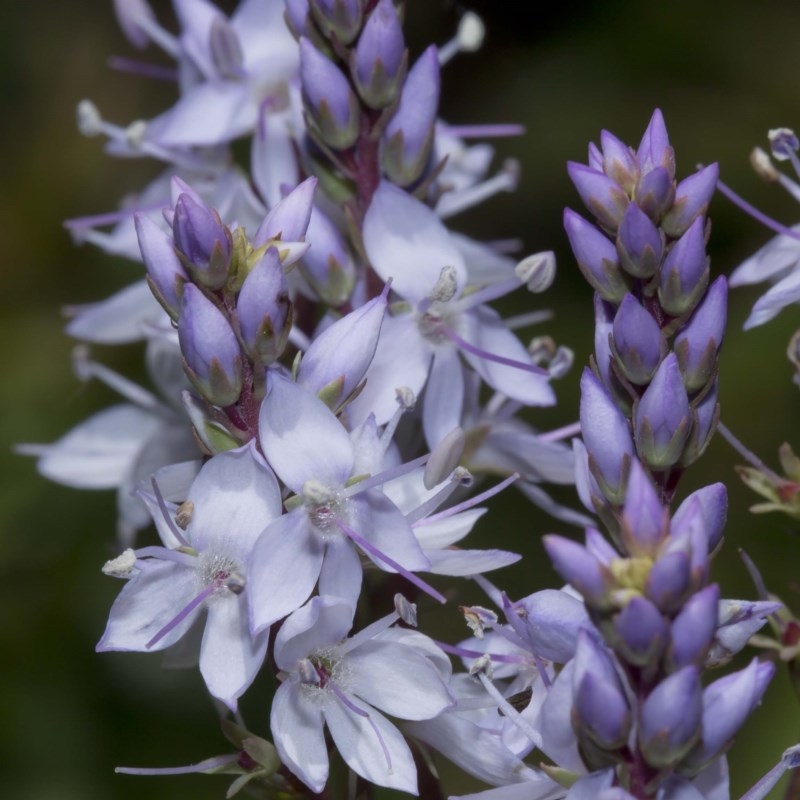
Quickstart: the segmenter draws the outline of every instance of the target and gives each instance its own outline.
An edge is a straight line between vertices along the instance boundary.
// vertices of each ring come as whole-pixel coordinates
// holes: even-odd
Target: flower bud
[[[674,348],[688,393],[697,392],[705,386],[712,377],[716,368],[718,351],[721,345],[726,323],[727,297],[727,283],[724,276],[720,276],[708,289],[705,296],[688,321],[680,330],[675,339]]]
[[[351,72],[357,91],[367,105],[375,109],[381,109],[391,104],[397,96],[402,86],[407,58],[402,28],[394,3],[390,0],[379,0],[366,23],[351,58]]]
[[[283,353],[292,323],[292,304],[289,296],[285,274],[277,250],[270,246],[252,269],[243,282],[237,301],[237,315],[239,320],[242,342],[252,359],[266,365],[273,363]]]
[[[626,419],[591,370],[586,368],[581,379],[580,419],[583,438],[588,452],[590,469],[610,503],[620,503],[624,496],[630,462],[634,455],[634,448]]]
[[[727,514],[727,491],[725,485],[721,483],[715,483],[695,491],[684,500],[673,515],[670,527],[670,536],[675,537],[684,536],[688,528],[696,524],[702,529],[707,541],[707,551],[712,554],[722,540]]]
[[[692,419],[687,395],[675,355],[671,352],[662,362],[647,389],[637,404],[634,417],[634,433],[637,451],[648,466],[656,470],[664,470],[677,462],[691,431]]]
[[[637,151],[637,160],[642,173],[649,172],[656,168],[664,168],[672,181],[674,177],[675,169],[674,151],[669,143],[668,135],[662,113],[658,108],[653,114]]]
[[[668,349],[666,340],[654,318],[640,304],[631,294],[626,294],[621,303],[614,320],[612,342],[612,349],[619,367],[626,378],[635,384],[640,385],[649,383],[662,360],[666,355]]]
[[[639,718],[639,740],[642,753],[649,764],[658,769],[673,765],[687,753],[698,739],[703,718],[703,696],[698,671],[694,666],[688,666],[662,680],[649,695],[641,706]]]
[[[708,282],[708,259],[705,252],[704,223],[703,218],[697,218],[684,235],[673,245],[662,266],[659,279],[660,283],[658,293],[662,307],[672,316],[679,316],[691,310],[696,304],[705,290]]]
[[[587,672],[574,692],[573,725],[580,739],[587,737],[596,745],[605,750],[612,750],[620,748],[626,743],[631,727],[631,713],[624,695],[617,682],[606,682],[592,672]]]
[[[630,201],[628,196],[616,182],[602,172],[575,162],[568,162],[567,169],[569,176],[587,208],[597,218],[601,225],[612,232],[616,232]]]
[[[667,659],[671,669],[675,670],[690,665],[702,668],[716,629],[719,603],[719,587],[713,583],[690,597],[673,621],[670,630],[671,643],[669,649]]]
[[[663,613],[671,613],[680,608],[688,595],[691,594],[691,570],[690,553],[685,550],[675,550],[660,557],[651,568],[645,583],[645,594]]]
[[[675,191],[675,200],[673,206],[664,216],[661,223],[662,227],[667,235],[674,238],[681,236],[697,218],[704,215],[716,188],[719,172],[718,165],[714,163],[704,168],[680,182]]]
[[[602,607],[606,605],[608,592],[613,587],[614,581],[608,569],[602,564],[583,546],[566,538],[555,535],[545,535],[543,539],[543,543],[557,573],[569,584],[582,594],[587,604]]]
[[[179,312],[184,283],[189,279],[175,251],[172,237],[150,218],[138,212],[134,217],[136,231],[142,256],[147,272],[148,285],[156,298],[173,320],[177,320]]]
[[[629,147],[610,132],[603,130],[601,134],[602,162],[602,171],[622,188],[628,196],[632,193],[638,179],[639,167],[635,155]]]
[[[695,401],[692,408],[692,428],[691,432],[677,465],[683,468],[688,466],[700,457],[705,450],[713,435],[719,422],[718,381],[715,379],[712,385],[702,396],[699,403]]]
[[[278,239],[284,242],[294,242],[301,241],[305,238],[312,211],[314,194],[317,184],[317,178],[311,177],[301,183],[272,208],[260,225],[253,239],[254,248],[262,246],[272,239]]]
[[[327,38],[331,39],[335,36],[341,44],[348,45],[355,39],[361,29],[365,0],[309,0],[310,9],[314,19],[320,29]]]
[[[284,13],[288,28],[296,39],[303,37],[309,37],[310,33],[310,17],[309,0],[285,0],[285,11]]]
[[[386,291],[361,307],[338,320],[316,337],[302,358],[298,372],[297,383],[320,396],[329,407],[336,409],[352,394],[365,375],[374,355],[387,306]]]
[[[636,203],[630,203],[626,210],[618,231],[616,243],[621,265],[627,272],[635,277],[645,279],[655,274],[660,265],[663,252],[663,243],[661,234],[652,221]]]
[[[565,663],[574,656],[579,632],[583,629],[589,629],[591,625],[584,603],[565,591],[549,589],[536,592],[516,602],[507,616],[523,620],[520,628],[514,627],[531,645],[534,652],[543,658],[561,664]]]
[[[194,285],[187,283],[184,288],[178,324],[178,336],[187,374],[195,388],[211,403],[223,407],[232,405],[238,400],[242,387],[242,361],[238,341],[228,321],[220,310]]]
[[[328,305],[335,307],[342,305],[350,296],[355,282],[355,266],[341,233],[325,214],[316,208],[312,208],[306,236],[310,246],[300,262],[300,271],[314,292]]]
[[[616,247],[603,233],[592,224],[570,209],[565,209],[563,223],[578,265],[585,278],[604,300],[617,304],[629,290],[629,285],[625,275],[620,269]]]
[[[385,129],[382,157],[382,166],[389,179],[398,186],[409,186],[421,177],[428,163],[433,142],[440,95],[440,70],[436,46],[430,46],[421,55],[408,73],[396,112]]]
[[[775,664],[754,659],[745,669],[719,679],[708,686],[703,693],[702,732],[700,740],[685,759],[682,771],[696,773],[727,748],[738,731],[761,700],[765,691],[775,672]]]
[[[651,220],[658,222],[668,209],[673,205],[675,194],[675,187],[674,182],[668,171],[662,167],[658,167],[650,171],[642,174],[635,190],[634,199],[636,203]]]
[[[197,282],[212,289],[220,289],[227,280],[233,249],[233,239],[230,231],[222,222],[217,212],[204,204],[196,201],[189,193],[181,193],[175,204],[172,223],[175,246],[185,265]]]
[[[653,603],[641,596],[634,596],[625,606],[622,611],[613,618],[613,647],[628,663],[641,667],[657,663],[665,649],[669,638],[669,629],[663,615]]]
[[[324,55],[306,38],[300,38],[300,75],[305,107],[316,131],[324,143],[335,150],[346,150],[356,143],[359,133],[359,111],[357,99],[346,78],[336,65]]]
[[[632,460],[621,520],[621,537],[629,553],[634,556],[654,556],[667,533],[668,521],[668,512],[662,503],[646,471],[637,458]]]

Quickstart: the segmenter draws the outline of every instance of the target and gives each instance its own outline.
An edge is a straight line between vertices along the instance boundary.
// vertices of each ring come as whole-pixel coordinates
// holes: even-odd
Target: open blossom
[[[315,792],[321,792],[327,782],[329,763],[323,727],[327,725],[336,748],[352,770],[373,783],[417,794],[416,771],[411,753],[398,729],[381,714],[380,710],[401,719],[419,720],[433,718],[454,703],[446,685],[450,664],[426,636],[387,628],[398,616],[392,615],[347,639],[353,620],[353,606],[338,598],[321,595],[293,613],[282,626],[275,641],[275,657],[282,681],[272,705],[271,726],[277,752],[290,770]]]
[[[354,401],[351,413],[360,420],[371,410],[380,426],[394,413],[396,387],[407,386],[417,395],[425,388],[423,425],[428,442],[432,447],[461,422],[464,400],[464,359],[492,388],[526,405],[551,405],[555,399],[547,375],[533,365],[524,347],[506,327],[498,314],[483,303],[486,297],[481,291],[466,295],[468,273],[464,259],[435,213],[406,193],[384,181],[376,191],[364,222],[364,245],[373,268],[410,307],[386,319],[364,392]],[[487,289],[492,299],[522,285],[514,278],[499,291],[496,285]]]
[[[215,456],[199,472],[181,509],[189,519],[184,531],[176,525],[165,505],[155,521],[164,546],[139,548],[132,563],[120,563],[125,554],[107,566],[107,571],[129,578],[110,611],[107,628],[97,647],[98,651],[149,651],[166,649],[183,638],[202,617],[206,617],[198,665],[211,694],[235,710],[238,698],[252,682],[265,656],[269,631],[250,636],[247,605],[251,589],[249,564],[254,543],[268,521],[280,515],[280,496],[276,479],[252,445]]]

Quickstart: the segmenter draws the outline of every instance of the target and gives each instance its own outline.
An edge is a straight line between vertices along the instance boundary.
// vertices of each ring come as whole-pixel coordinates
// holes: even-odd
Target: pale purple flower
[[[402,634],[397,639],[387,627],[398,618],[395,613],[348,639],[353,620],[353,606],[339,598],[321,595],[293,613],[284,623],[276,638],[274,655],[282,681],[273,700],[271,726],[275,745],[284,764],[314,792],[321,792],[328,778],[329,763],[324,731],[326,725],[335,744],[349,768],[371,782],[417,795],[416,772],[411,752],[397,728],[383,716],[382,711],[402,719],[419,720],[433,718],[454,703],[440,671],[441,659],[433,660],[430,653],[433,643],[422,647]]]
[[[98,651],[152,651],[165,649],[182,639],[202,616],[206,617],[199,660],[200,670],[211,694],[233,709],[257,673],[266,652],[269,631],[250,636],[247,605],[253,582],[249,568],[252,549],[266,522],[280,515],[280,494],[274,475],[251,444],[216,456],[203,467],[192,484],[183,507],[189,519],[184,531],[176,525],[170,509],[162,502],[159,515],[153,515],[164,546],[138,549],[135,562],[127,571],[129,579],[111,609],[107,628],[97,647]]]

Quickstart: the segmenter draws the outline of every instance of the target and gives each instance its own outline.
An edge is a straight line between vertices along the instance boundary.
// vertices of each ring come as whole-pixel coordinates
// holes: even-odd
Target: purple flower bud
[[[316,294],[327,304],[334,307],[340,306],[350,297],[355,281],[355,266],[341,233],[325,214],[315,207],[311,213],[306,235],[310,248],[304,255],[300,264],[300,271]]]
[[[630,201],[628,196],[622,188],[611,178],[599,171],[575,162],[568,162],[567,167],[568,174],[585,205],[598,220],[600,224],[612,232],[616,232]]]
[[[440,95],[440,70],[436,46],[429,46],[418,59],[409,72],[402,90],[398,107],[385,131],[382,164],[385,173],[392,182],[401,186],[409,186],[421,176],[428,162],[433,142]]]
[[[699,403],[694,401],[692,411],[692,429],[691,434],[678,463],[679,467],[687,467],[702,455],[709,443],[716,429],[720,417],[718,398],[718,382],[716,378],[709,389],[703,393]]]
[[[387,306],[386,291],[377,297],[333,323],[314,339],[301,361],[298,373],[298,384],[321,396],[330,407],[336,409],[352,394],[364,377],[374,355]]]
[[[589,671],[584,676],[574,693],[573,718],[573,725],[580,738],[587,737],[595,744],[606,751],[620,748],[626,743],[632,724],[631,713],[624,695],[620,688],[614,683],[605,682],[595,674]]]
[[[629,274],[639,278],[648,278],[655,274],[661,262],[663,251],[662,237],[652,220],[642,211],[636,203],[630,203],[627,208],[619,228],[617,238],[617,248],[622,266]]]
[[[667,212],[662,220],[662,226],[667,235],[674,238],[680,236],[686,231],[696,218],[705,214],[716,187],[719,172],[718,165],[714,163],[704,168],[680,182],[675,190],[675,200],[671,209]]]
[[[621,303],[614,320],[613,326],[612,347],[617,363],[625,377],[634,384],[641,385],[649,383],[667,351],[667,342],[656,321],[631,294],[626,294]]]
[[[645,594],[662,612],[669,613],[673,612],[680,608],[687,597],[691,592],[691,570],[690,553],[685,550],[671,552],[661,556],[655,563],[649,572],[645,585]]]
[[[309,33],[309,18],[310,12],[308,0],[285,0],[285,17],[287,25],[294,36],[298,39],[303,36],[308,37]]]
[[[689,665],[702,667],[716,630],[719,604],[719,587],[713,583],[690,597],[671,624],[671,642],[668,655],[668,662],[673,670]]]
[[[583,546],[571,540],[555,535],[545,535],[543,539],[543,543],[557,573],[569,584],[579,591],[590,605],[602,608],[607,604],[607,593],[613,585],[613,579],[609,571]]]
[[[335,150],[346,150],[356,143],[359,133],[359,113],[358,102],[347,79],[335,64],[318,50],[309,40],[303,37],[300,41],[300,75],[303,93],[304,104],[319,136],[323,142]]]
[[[628,195],[632,194],[633,190],[638,178],[639,168],[635,155],[629,147],[610,132],[603,130],[601,134],[602,162],[602,171],[618,184]]]
[[[313,204],[314,194],[317,184],[317,178],[311,177],[302,182],[271,209],[259,227],[253,239],[253,247],[261,247],[271,239],[279,239],[286,242],[302,241],[305,237],[310,220]]]
[[[634,556],[654,556],[667,533],[668,527],[668,511],[663,505],[646,471],[642,466],[638,459],[633,459],[629,475],[621,523],[621,532],[622,540],[630,554]]]
[[[619,558],[619,553],[596,528],[588,527],[585,530],[585,545],[588,552],[592,555],[602,564],[608,567]]]
[[[687,666],[663,680],[653,690],[641,706],[639,720],[639,739],[641,750],[647,762],[653,767],[662,768],[675,764],[687,753],[698,739],[703,718],[703,696],[698,671],[694,666]]]
[[[708,686],[703,693],[702,733],[700,740],[687,757],[683,766],[696,773],[726,749],[747,718],[761,701],[764,693],[775,672],[775,664],[754,659],[745,669],[719,679]]]
[[[375,109],[384,108],[393,102],[401,88],[405,71],[404,66],[407,59],[402,28],[394,3],[390,0],[380,0],[367,21],[352,56],[351,70],[354,81],[359,94],[367,105]]]
[[[688,528],[694,525],[699,525],[707,540],[707,551],[712,554],[722,540],[727,514],[727,491],[725,485],[721,483],[715,483],[695,491],[684,500],[673,515],[670,528],[670,535],[674,537],[681,537],[685,535]]]
[[[136,213],[134,219],[139,245],[147,272],[147,280],[153,294],[174,321],[178,319],[184,283],[189,279],[175,251],[172,238],[154,221],[141,213]]]
[[[641,596],[634,596],[625,606],[622,611],[613,618],[614,649],[629,663],[641,667],[657,663],[665,649],[669,638],[669,630],[666,620],[660,611],[653,603]]]
[[[660,166],[650,171],[642,174],[637,185],[634,196],[635,202],[651,220],[658,222],[667,210],[673,205],[675,194],[675,187],[674,182],[667,169]]]
[[[310,9],[315,21],[325,36],[330,39],[335,36],[341,44],[348,45],[355,39],[361,29],[365,0],[309,0]]]
[[[242,360],[238,341],[228,321],[220,310],[195,285],[187,283],[184,288],[178,324],[178,336],[187,374],[196,389],[213,404],[223,407],[232,405],[238,400],[242,387]]]
[[[584,604],[576,598],[561,590],[547,589],[535,593],[513,604],[508,616],[522,619],[521,632],[536,654],[555,663],[565,663],[574,656],[579,632],[583,629],[589,629],[591,624]]]
[[[708,282],[708,260],[705,251],[704,219],[697,218],[684,235],[673,245],[662,266],[658,294],[662,307],[672,316],[679,316],[691,310],[703,294]]]
[[[648,466],[657,470],[663,470],[675,464],[678,460],[691,431],[692,419],[688,399],[675,354],[671,352],[659,366],[651,383],[637,404],[634,429],[637,451]]]
[[[283,266],[276,248],[270,246],[250,272],[244,281],[237,300],[237,309],[242,341],[249,355],[255,360],[267,365],[272,363],[283,353],[292,323],[292,307]]]
[[[660,110],[656,109],[653,114],[639,146],[637,153],[637,158],[641,171],[645,173],[659,167],[666,169],[671,179],[674,179],[675,167],[674,152],[670,144],[663,116]]]
[[[217,212],[204,204],[197,202],[189,193],[182,193],[175,204],[172,225],[175,245],[187,268],[198,282],[212,289],[221,288],[226,282],[232,255],[233,243],[231,232],[222,222]]]
[[[604,157],[602,152],[598,146],[591,141],[588,146],[588,166],[595,171],[604,172]]]
[[[693,393],[704,387],[711,378],[716,368],[718,351],[721,345],[726,323],[727,297],[727,283],[724,276],[720,276],[708,289],[705,296],[688,321],[680,330],[675,338],[674,347],[688,393]]]
[[[564,211],[564,226],[578,265],[585,278],[604,300],[617,304],[630,288],[624,274],[620,269],[616,247],[600,230],[569,208]]]
[[[581,380],[580,419],[583,439],[589,454],[589,463],[592,473],[609,501],[617,503],[621,502],[624,495],[630,461],[635,454],[627,420],[590,369],[585,368]]]

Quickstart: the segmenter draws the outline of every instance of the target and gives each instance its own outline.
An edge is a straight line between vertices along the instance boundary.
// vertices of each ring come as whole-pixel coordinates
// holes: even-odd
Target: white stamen
[[[493,671],[491,656],[487,653],[474,660],[469,669],[469,675],[484,675],[491,679]]]
[[[446,219],[475,206],[503,191],[514,191],[518,186],[520,174],[519,162],[514,159],[509,159],[504,162],[502,169],[498,173],[484,181],[461,190],[444,193],[437,203],[435,210],[440,219]]]
[[[457,278],[455,268],[451,266],[444,266],[441,271],[438,280],[427,298],[434,302],[449,302],[455,295],[458,289]]]
[[[774,158],[779,161],[787,160],[791,158],[791,153],[797,151],[799,145],[797,137],[792,129],[783,127],[782,128],[772,129],[768,131],[768,137]]]
[[[97,107],[91,100],[85,99],[78,103],[76,112],[77,124],[79,130],[82,135],[89,137],[97,136],[103,131],[103,120]]]
[[[554,280],[556,272],[556,261],[554,251],[544,251],[529,256],[520,261],[515,268],[515,272],[518,278],[526,284],[528,290],[533,293],[542,293],[551,286]]]
[[[395,610],[402,621],[413,627],[417,627],[418,622],[417,613],[417,605],[409,601],[406,597],[397,592],[394,597]]]
[[[133,549],[129,548],[115,558],[108,561],[102,566],[102,572],[107,575],[114,577],[124,578],[129,576],[134,568],[137,560],[136,555]]]
[[[481,18],[475,12],[467,12],[462,16],[455,36],[443,46],[438,49],[438,56],[440,65],[444,65],[460,52],[474,52],[481,47],[485,34],[485,26]]]
[[[755,172],[763,179],[770,182],[778,181],[778,172],[773,165],[769,155],[761,147],[756,147],[751,151],[750,158],[751,165]]]
[[[135,120],[124,129],[124,134],[126,142],[133,148],[138,149],[142,147],[147,129],[147,123],[143,120]]]

